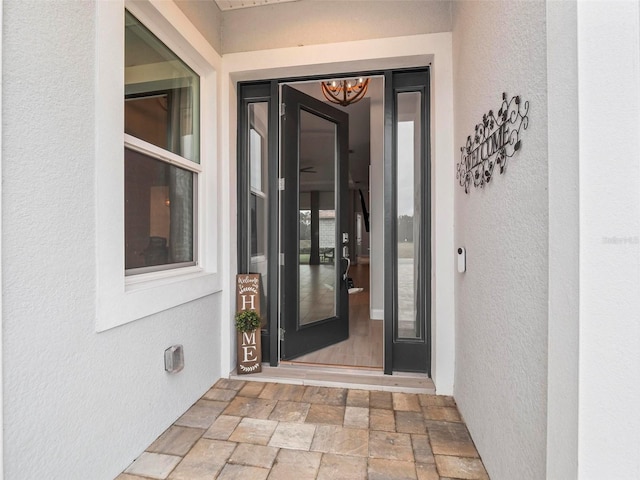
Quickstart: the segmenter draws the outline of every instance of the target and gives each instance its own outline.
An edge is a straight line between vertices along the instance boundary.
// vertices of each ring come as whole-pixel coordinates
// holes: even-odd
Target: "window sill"
[[[119,288],[115,288],[110,291],[102,291],[99,296],[96,325],[96,329],[99,333],[128,323],[178,306],[216,293],[221,291],[219,274],[208,272],[199,267],[186,267],[175,271],[169,271],[155,272],[128,277],[121,282]]]
[[[158,286],[199,277],[207,274],[203,269],[197,266],[193,266],[169,270],[165,270],[133,275],[125,277],[125,292],[131,292],[140,289],[152,288]]]

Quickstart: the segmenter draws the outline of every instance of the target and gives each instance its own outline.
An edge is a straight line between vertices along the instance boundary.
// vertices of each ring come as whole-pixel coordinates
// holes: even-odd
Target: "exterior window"
[[[125,122],[125,230],[125,271],[128,275],[197,264],[196,225],[198,176],[202,174],[200,163],[200,77],[133,16],[127,11],[125,17],[125,96],[124,100]]]

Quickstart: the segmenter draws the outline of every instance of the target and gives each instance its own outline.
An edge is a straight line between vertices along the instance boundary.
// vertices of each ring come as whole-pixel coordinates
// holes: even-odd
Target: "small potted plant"
[[[261,371],[261,354],[260,333],[261,319],[259,314],[254,310],[243,310],[236,313],[235,320],[235,324],[237,332],[238,345],[237,358],[237,374],[257,373]]]

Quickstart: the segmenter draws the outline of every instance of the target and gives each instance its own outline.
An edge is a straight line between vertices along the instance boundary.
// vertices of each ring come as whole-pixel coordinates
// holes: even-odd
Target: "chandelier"
[[[356,78],[358,79],[337,80],[322,82],[321,85],[322,92],[325,98],[329,101],[346,107],[351,104],[356,103],[364,97],[367,91],[370,79]]]

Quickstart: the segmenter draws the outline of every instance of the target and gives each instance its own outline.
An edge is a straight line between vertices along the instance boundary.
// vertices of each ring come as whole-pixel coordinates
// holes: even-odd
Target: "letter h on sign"
[[[251,294],[247,295],[242,293],[241,298],[242,298],[242,302],[241,311],[249,309],[250,310],[255,310],[255,300],[256,296],[255,294]]]

